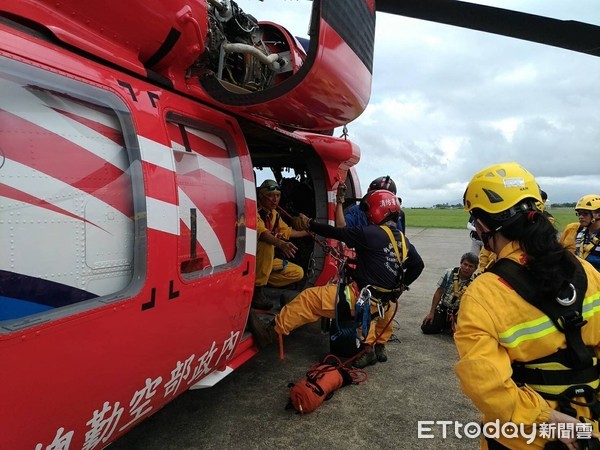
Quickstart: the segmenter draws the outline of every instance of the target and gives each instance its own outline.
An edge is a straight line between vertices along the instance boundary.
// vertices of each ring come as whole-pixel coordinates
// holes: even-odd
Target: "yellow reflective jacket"
[[[271,219],[271,223],[269,228],[261,216],[260,212],[261,210],[269,212],[260,207],[257,216],[257,236],[259,237],[263,232],[267,231],[282,239],[288,240],[290,237],[292,229],[278,216],[280,216],[277,210],[273,209],[270,211]]]
[[[462,389],[484,416],[484,422],[499,420],[503,423],[509,422],[528,425],[546,423],[555,404],[546,400],[528,386],[518,387],[511,377],[512,371],[511,364],[515,361],[531,361],[555,353],[558,348],[567,348],[564,334],[558,331],[550,319],[520,296],[494,273],[486,272],[477,277],[463,295],[460,314],[455,335],[455,341],[461,359],[456,366],[456,372],[460,380]],[[600,355],[600,274],[588,262],[582,262],[588,281],[583,307],[584,317],[588,322],[582,329],[583,343],[594,347],[596,355]],[[523,263],[525,256],[517,243],[512,242],[500,252],[498,259],[507,258]],[[509,448],[524,449],[532,447],[527,445],[525,438],[501,439],[497,440]],[[547,441],[538,437],[533,443],[533,448],[542,448]],[[589,416],[588,408],[580,408],[581,415]]]
[[[484,272],[487,267],[492,265],[496,261],[497,255],[493,252],[483,247],[480,252],[479,257],[479,264],[477,272],[480,274]]]
[[[577,223],[572,223],[567,225],[563,231],[560,238],[560,243],[572,253],[575,254],[576,246],[576,238],[578,230],[580,226],[580,222],[575,222]]]

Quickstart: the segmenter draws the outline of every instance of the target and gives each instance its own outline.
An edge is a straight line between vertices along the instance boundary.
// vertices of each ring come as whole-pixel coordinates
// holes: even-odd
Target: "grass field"
[[[404,208],[406,216],[406,223],[407,227],[426,228],[456,228],[454,229],[466,228],[466,224],[468,220],[468,214],[461,209],[436,209]],[[555,218],[555,226],[561,232],[567,224],[578,221],[574,213],[574,209],[568,208],[552,208],[548,210]]]

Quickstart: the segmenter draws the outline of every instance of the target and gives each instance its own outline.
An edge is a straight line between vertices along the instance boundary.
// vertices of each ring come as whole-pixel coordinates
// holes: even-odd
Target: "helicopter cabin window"
[[[133,276],[134,248],[134,214],[132,177],[137,171],[131,164],[127,141],[136,142],[131,120],[125,106],[114,94],[60,75],[5,58],[0,58],[0,255],[0,327],[15,329],[103,305],[130,284]]]
[[[179,201],[180,232],[178,250],[180,270],[188,278],[196,278],[218,266],[222,266],[234,260],[236,255],[237,215],[236,192],[234,182],[234,174],[229,150],[223,138],[209,131],[178,122],[168,121],[167,123],[174,157]]]

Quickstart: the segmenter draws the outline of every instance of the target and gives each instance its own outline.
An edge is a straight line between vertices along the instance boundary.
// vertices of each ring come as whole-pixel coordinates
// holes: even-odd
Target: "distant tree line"
[[[573,208],[576,206],[576,202],[570,202],[566,203],[551,203],[551,205],[550,206],[554,208]]]
[[[435,209],[462,209],[463,207],[464,206],[460,203],[452,204],[447,203],[444,203],[440,204],[436,204],[432,207]]]
[[[434,209],[462,209],[463,205],[460,203],[453,204],[445,203],[439,203],[441,204],[436,204],[431,207]],[[576,206],[576,202],[568,202],[566,203],[551,203],[549,207],[558,208],[573,208]],[[415,209],[428,209],[422,207],[412,208]]]

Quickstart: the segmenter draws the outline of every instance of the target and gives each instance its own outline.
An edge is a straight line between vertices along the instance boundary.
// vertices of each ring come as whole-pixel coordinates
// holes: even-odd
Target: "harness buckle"
[[[385,311],[384,306],[382,302],[378,302],[380,303],[377,303],[377,307],[379,316],[382,320],[385,315]]]
[[[358,306],[362,306],[364,303],[368,303],[372,296],[371,292],[368,288],[368,286],[365,287],[361,289],[357,303]]]
[[[556,300],[560,305],[565,306],[569,306],[573,304],[576,300],[577,298],[577,294],[575,288],[572,283],[569,283],[569,286],[568,286],[571,290],[571,296],[562,298],[557,296]]]
[[[567,312],[559,317],[556,324],[559,329],[563,332],[566,330],[574,330],[580,328],[586,324],[587,320],[583,319],[583,316],[577,311],[572,310]]]

